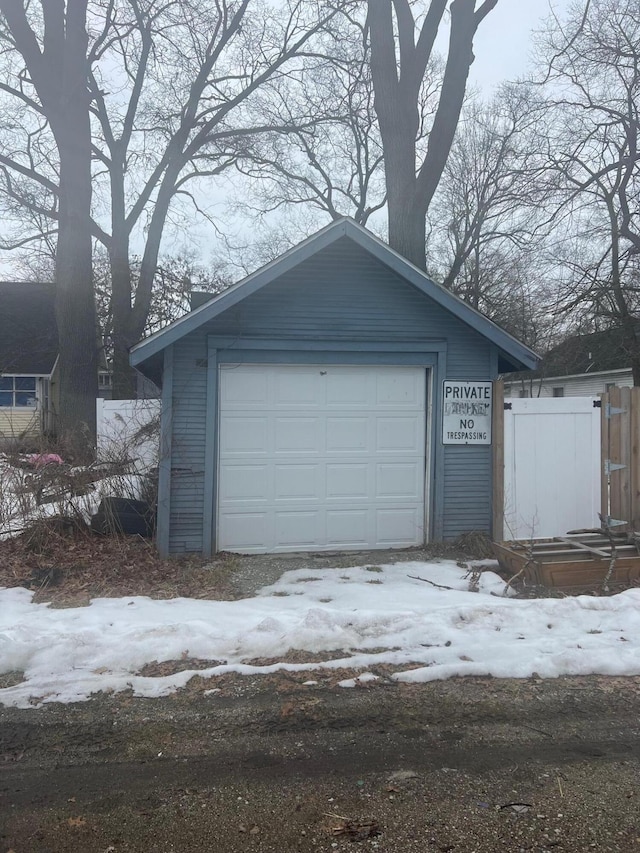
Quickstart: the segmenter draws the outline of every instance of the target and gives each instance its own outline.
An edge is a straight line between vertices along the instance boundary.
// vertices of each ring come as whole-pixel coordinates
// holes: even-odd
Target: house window
[[[558,387],[553,387],[552,390],[552,396],[556,398],[564,397],[564,387],[560,386]]]
[[[26,407],[31,408],[36,408],[36,377],[0,376],[0,407],[22,408]]]
[[[523,389],[519,391],[519,397],[522,398],[529,398],[530,396],[530,391],[528,390]]]

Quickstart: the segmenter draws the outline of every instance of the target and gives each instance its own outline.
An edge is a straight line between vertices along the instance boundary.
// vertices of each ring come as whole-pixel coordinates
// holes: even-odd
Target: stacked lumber
[[[547,539],[493,543],[495,554],[502,568],[511,575],[520,575],[524,581],[533,584],[558,588],[582,587],[602,583],[607,576],[613,562],[610,578],[612,583],[631,583],[640,577],[640,554],[635,535],[625,533],[616,536],[607,531],[591,531],[574,533]]]

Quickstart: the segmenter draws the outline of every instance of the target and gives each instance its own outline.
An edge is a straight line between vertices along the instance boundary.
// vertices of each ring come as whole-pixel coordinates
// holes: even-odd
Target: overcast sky
[[[527,70],[533,45],[531,37],[532,30],[538,27],[549,16],[550,3],[560,15],[567,10],[570,0],[499,0],[498,4],[482,23],[474,41],[475,60],[471,75],[474,84],[486,90],[506,80],[512,80],[524,74]]]
[[[481,24],[474,42],[475,61],[471,69],[470,82],[488,97],[494,88],[502,82],[524,75],[529,69],[532,50],[532,31],[540,26],[549,15],[550,3],[561,18],[572,0],[498,0],[498,4]],[[168,227],[162,249],[171,253],[211,244],[211,230],[198,222],[193,229],[189,240],[183,233],[172,235]],[[0,252],[0,277],[11,276],[15,258],[11,252]],[[223,199],[224,191],[221,185],[216,185],[215,195]],[[449,33],[442,33],[442,48],[445,52]],[[204,251],[203,262],[208,260]]]

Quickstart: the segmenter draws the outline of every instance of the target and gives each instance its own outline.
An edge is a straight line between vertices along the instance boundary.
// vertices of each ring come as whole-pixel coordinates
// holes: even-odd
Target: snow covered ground
[[[503,597],[504,583],[491,571],[482,573],[478,592],[471,592],[466,570],[449,561],[322,570],[306,569],[288,572],[274,585],[263,588],[254,598],[235,601],[177,599],[160,601],[142,597],[94,600],[89,607],[58,609],[32,602],[32,593],[22,588],[0,589],[0,672],[24,672],[23,682],[0,690],[0,704],[31,708],[43,702],[85,700],[98,691],[121,691],[131,687],[137,696],[163,696],[185,685],[197,671],[189,670],[162,677],[147,677],[136,674],[148,662],[198,658],[212,661],[212,667],[196,673],[205,677],[232,672],[252,674],[286,670],[351,667],[362,673],[364,682],[374,677],[366,672],[380,663],[394,664],[398,681],[419,682],[469,675],[492,675],[498,677],[554,676],[593,673],[616,675],[640,674],[640,588],[609,597],[579,597],[559,599],[523,600]],[[297,664],[286,661],[290,648],[328,656],[322,663]],[[259,667],[245,662],[258,658],[275,659],[278,663]],[[414,575],[452,589],[445,589],[408,577]],[[341,648],[345,655],[331,660]]]

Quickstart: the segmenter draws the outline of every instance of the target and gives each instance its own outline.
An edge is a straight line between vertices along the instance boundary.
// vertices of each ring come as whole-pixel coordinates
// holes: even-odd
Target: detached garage
[[[158,545],[162,553],[231,551],[253,553],[406,547],[454,537],[469,530],[491,531],[491,431],[481,428],[491,417],[490,383],[499,373],[536,367],[538,356],[436,283],[354,222],[344,219],[334,223],[278,259],[133,348],[130,362],[162,387],[163,408],[158,511]]]

